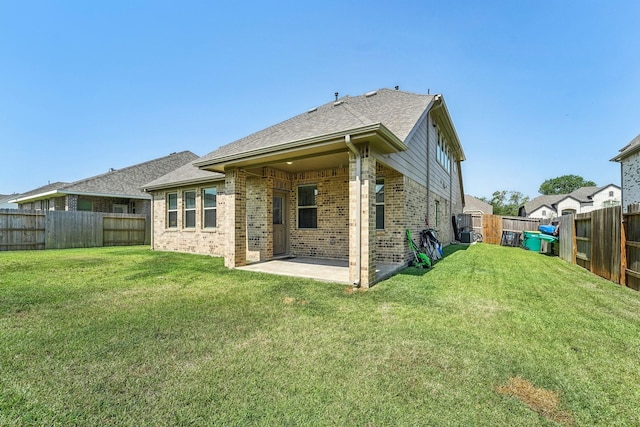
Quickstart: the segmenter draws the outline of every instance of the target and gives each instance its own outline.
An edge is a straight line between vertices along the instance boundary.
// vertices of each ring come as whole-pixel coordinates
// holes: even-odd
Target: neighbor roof
[[[567,194],[562,194],[560,195],[542,195],[535,198],[531,200],[524,204],[525,211],[527,215],[535,211],[544,206],[546,206],[553,209],[553,205],[563,199]]]
[[[433,95],[424,95],[388,89],[381,89],[356,97],[347,96],[312,109],[304,113],[221,147],[193,163],[197,166],[202,167],[216,163],[221,160],[243,156],[259,151],[274,150],[292,143],[311,141],[331,135],[337,135],[369,126],[380,125],[400,141],[404,142],[429,105],[437,97]]]
[[[465,205],[463,211],[466,212],[481,212],[487,214],[493,214],[493,206],[490,204],[473,196],[465,194],[464,197],[465,201]]]
[[[120,197],[146,199],[151,198],[143,190],[143,185],[197,159],[197,155],[189,151],[184,151],[177,153],[173,153],[167,156],[124,168],[112,171],[71,183],[60,182],[48,185],[17,196],[14,201],[23,203],[27,201],[53,197],[66,194],[77,194],[110,197]]]
[[[581,187],[568,194],[546,195],[539,196],[524,204],[525,211],[527,215],[535,211],[541,207],[544,206],[554,209],[559,202],[567,198],[573,198],[582,203],[590,202],[593,196],[600,191],[611,186],[618,187],[613,184],[608,184],[602,187],[594,186]]]

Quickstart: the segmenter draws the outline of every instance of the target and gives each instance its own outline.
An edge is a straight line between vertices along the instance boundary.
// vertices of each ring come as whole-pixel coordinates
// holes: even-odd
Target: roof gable
[[[204,170],[194,166],[193,162],[191,162],[159,178],[144,185],[145,191],[149,191],[159,189],[193,184],[207,182],[223,180],[226,176],[223,174]]]
[[[640,134],[633,139],[633,140],[620,150],[618,155],[611,159],[611,161],[615,161],[620,162],[626,158],[639,151],[640,151]]]

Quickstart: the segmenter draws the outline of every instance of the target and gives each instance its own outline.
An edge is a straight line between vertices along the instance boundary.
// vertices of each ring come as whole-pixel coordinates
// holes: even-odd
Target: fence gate
[[[482,216],[483,230],[483,241],[486,243],[500,245],[502,236],[502,217],[495,215],[485,214]]]

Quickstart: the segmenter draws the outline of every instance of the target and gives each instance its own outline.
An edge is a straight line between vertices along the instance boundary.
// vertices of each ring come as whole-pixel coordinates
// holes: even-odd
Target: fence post
[[[626,286],[626,273],[627,265],[626,244],[627,226],[627,222],[625,217],[621,209],[621,218],[620,241],[620,250],[621,254],[620,261],[620,273],[619,282],[621,286]]]

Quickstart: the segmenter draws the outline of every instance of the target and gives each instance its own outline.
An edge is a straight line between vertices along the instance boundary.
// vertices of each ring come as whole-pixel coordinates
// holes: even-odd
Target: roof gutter
[[[353,284],[357,287],[361,287],[361,281],[362,241],[361,218],[362,205],[361,176],[361,162],[362,160],[360,152],[351,141],[351,135],[345,135],[344,138],[345,144],[354,155],[356,160],[356,186],[357,190],[356,199],[356,240],[357,244],[356,267],[357,270],[356,279]]]
[[[206,178],[202,178],[180,181],[176,181],[167,183],[141,187],[141,190],[147,193],[151,191],[177,187],[188,186],[198,184],[207,183],[226,180],[224,175],[219,177],[204,179]]]

